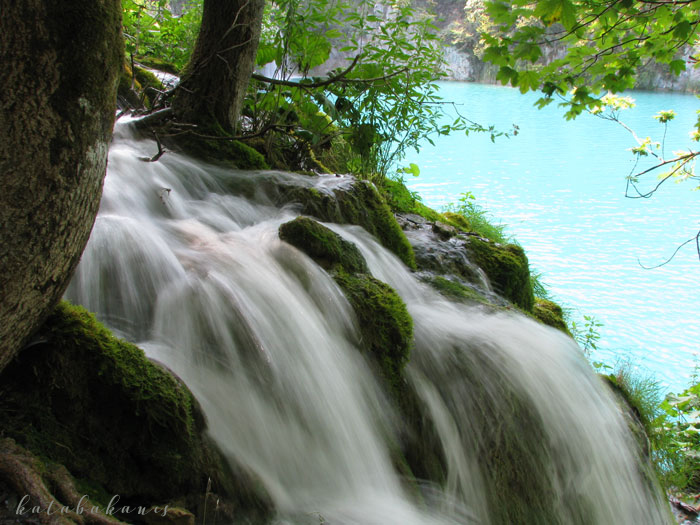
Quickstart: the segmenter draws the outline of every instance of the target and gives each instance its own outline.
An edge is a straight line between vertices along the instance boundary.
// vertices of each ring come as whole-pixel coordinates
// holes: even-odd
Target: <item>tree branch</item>
[[[645,269],[649,270],[658,268],[663,266],[671,262],[678,252],[686,245],[694,241],[696,245],[696,250],[698,254],[698,258],[700,259],[700,231],[693,238],[689,239],[678,246],[672,255],[665,261],[657,265],[649,267],[645,266],[637,259],[640,266]]]
[[[300,88],[317,88],[329,85],[340,80],[352,71],[352,70],[357,64],[361,55],[356,55],[350,66],[336,75],[323,81],[312,83],[300,83],[287,80],[270,78],[259,74],[252,74],[251,77],[256,80],[270,84],[277,85]]]
[[[305,89],[312,89],[324,87],[334,83],[359,84],[369,84],[384,81],[409,71],[409,67],[405,67],[384,76],[364,79],[360,78],[347,79],[345,77],[356,65],[361,55],[357,55],[350,66],[345,70],[334,76],[322,81],[308,83],[296,82],[288,80],[270,78],[259,74],[253,74],[250,78],[269,84]]]

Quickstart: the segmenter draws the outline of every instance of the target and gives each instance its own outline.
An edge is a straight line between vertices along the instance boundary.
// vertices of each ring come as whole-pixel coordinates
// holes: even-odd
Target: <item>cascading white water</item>
[[[406,374],[433,422],[447,469],[444,487],[425,486],[419,499],[397,472],[389,449],[404,425],[390,398],[385,395],[357,347],[355,315],[334,281],[308,257],[278,239],[277,228],[297,215],[292,207],[277,208],[259,190],[250,198],[231,194],[229,180],[254,180],[262,175],[229,171],[169,153],[153,164],[139,159],[153,154],[154,143],[131,139],[128,123],[119,123],[112,148],[101,208],[89,243],[66,297],[87,307],[116,332],[138,344],[181,376],[202,404],[212,436],[231,459],[255,472],[271,495],[282,523],[428,524],[437,523],[499,523],[490,493],[492,473],[485,471],[479,454],[488,448],[492,433],[479,423],[495,421],[510,433],[506,440],[518,443],[518,413],[509,421],[508,403],[521,403],[537,426],[519,451],[535,482],[547,490],[538,504],[547,508],[548,523],[625,523],[656,524],[668,522],[668,512],[640,478],[630,436],[612,400],[566,336],[519,316],[492,313],[448,302],[418,282],[402,264],[359,227],[327,225],[360,247],[374,275],[399,291],[414,318],[416,343]],[[319,180],[291,174],[269,173],[264,176],[288,180],[303,185],[337,183],[322,176]]]

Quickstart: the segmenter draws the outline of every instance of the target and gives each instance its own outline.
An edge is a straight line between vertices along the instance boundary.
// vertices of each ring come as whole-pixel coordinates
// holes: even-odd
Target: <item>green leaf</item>
[[[686,70],[686,65],[685,61],[680,59],[672,60],[669,64],[669,68],[672,73],[676,75],[680,75],[680,73]]]
[[[410,163],[409,166],[403,167],[398,170],[399,172],[404,173],[410,174],[415,177],[418,177],[420,174],[420,170],[418,165],[414,163]]]
[[[500,65],[504,66],[509,63],[509,56],[507,47],[503,46],[491,46],[486,48],[483,55],[483,61],[490,62],[496,65]]]
[[[510,83],[514,86],[517,86],[519,73],[512,68],[507,66],[502,66],[496,76],[496,79],[504,85]]]
[[[327,31],[326,30],[325,37],[328,39],[335,39],[344,37],[343,33],[336,29],[332,29]]]
[[[540,77],[538,73],[534,71],[524,71],[519,74],[517,81],[521,93],[525,93],[531,90],[533,91],[537,89],[539,86]]]
[[[691,33],[693,26],[689,21],[685,20],[677,24],[673,30],[673,35],[677,38],[682,39],[686,39]]]

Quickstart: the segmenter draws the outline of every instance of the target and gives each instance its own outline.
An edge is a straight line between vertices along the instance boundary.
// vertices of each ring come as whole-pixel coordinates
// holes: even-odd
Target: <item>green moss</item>
[[[132,79],[132,69],[125,63],[123,67],[121,68],[119,76],[118,91],[118,96],[128,101],[133,105],[138,104],[139,102],[137,94],[141,90],[141,86],[136,79]],[[132,91],[132,81],[134,86]]]
[[[151,56],[138,56],[137,59],[140,64],[149,68],[161,71],[167,72],[174,75],[179,75],[180,71],[172,64],[163,60],[163,59]]]
[[[571,336],[571,334],[565,321],[562,308],[557,304],[549,300],[536,297],[532,313],[536,319],[547,325],[557,329]]]
[[[239,485],[226,463],[204,436],[204,422],[190,391],[165,369],[149,361],[140,349],[115,337],[84,309],[62,302],[49,317],[38,335],[40,343],[26,349],[0,375],[0,420],[3,433],[45,460],[62,464],[86,486],[97,487],[96,491],[120,495],[124,500],[139,499],[141,503],[158,504],[180,498],[200,497],[209,477],[221,493],[232,494],[249,509],[264,510],[264,500],[250,489]]]
[[[136,81],[139,82],[143,89],[152,88],[158,90],[163,90],[163,83],[159,80],[155,74],[138,66],[135,66],[134,73]]]
[[[280,226],[280,238],[302,250],[324,268],[331,270],[331,274],[346,296],[358,319],[360,334],[360,345],[364,352],[377,366],[382,375],[395,393],[399,391],[402,384],[402,370],[408,360],[413,338],[413,323],[405,305],[397,293],[388,285],[368,275],[368,268],[362,255],[355,245],[346,241],[334,232],[310,218],[300,217]]]
[[[475,302],[485,304],[490,304],[484,296],[472,288],[455,281],[439,276],[434,276],[427,281],[430,285],[443,295],[450,298],[470,302]]]
[[[352,191],[340,195],[338,200],[342,215],[349,223],[361,225],[369,232],[377,237],[382,245],[394,253],[410,268],[416,269],[415,257],[411,246],[386,203],[372,183],[364,181],[358,181],[353,187]]]
[[[280,238],[302,250],[324,268],[329,269],[339,265],[351,273],[367,273],[368,269],[364,258],[357,247],[352,243],[346,241],[334,232],[314,220],[307,217],[297,217],[296,219],[280,226],[279,230]]]
[[[471,261],[478,265],[487,275],[495,291],[517,306],[528,312],[532,312],[534,301],[527,257],[521,247],[513,244],[502,245],[473,237],[468,239],[467,246],[467,251]]]
[[[432,209],[422,203],[418,194],[409,190],[401,180],[385,179],[382,181],[382,192],[388,204],[393,211],[403,213],[415,213],[433,222],[437,221],[448,222],[443,215]]]
[[[361,336],[361,347],[378,366],[382,374],[394,391],[399,391],[402,383],[402,369],[408,361],[413,341],[413,323],[405,305],[397,293],[388,285],[366,274],[351,275],[341,270],[334,277],[354,310],[358,319]]]
[[[240,141],[235,140],[218,126],[200,127],[196,133],[184,133],[168,140],[168,143],[180,148],[189,154],[207,161],[220,163],[233,168],[251,170],[262,170],[270,168],[263,156],[256,150]],[[168,135],[167,126],[164,135]]]
[[[131,66],[125,61],[119,75],[118,96],[129,103],[133,108],[150,108],[152,103],[151,100],[156,92],[153,90],[161,91],[164,89],[161,81],[151,72],[137,66],[132,70]]]
[[[371,234],[375,236],[383,246],[397,255],[409,268],[416,269],[415,256],[411,246],[382,196],[372,184],[366,181],[357,180],[349,187],[335,190],[333,194],[323,193],[313,188],[294,187],[280,197],[280,203],[293,202],[299,202],[302,206],[302,213],[315,217],[323,221],[345,224],[355,224],[361,226]]]
[[[445,212],[443,215],[447,222],[452,225],[462,230],[467,232],[472,231],[471,226],[466,218],[462,215],[457,213],[451,212]]]

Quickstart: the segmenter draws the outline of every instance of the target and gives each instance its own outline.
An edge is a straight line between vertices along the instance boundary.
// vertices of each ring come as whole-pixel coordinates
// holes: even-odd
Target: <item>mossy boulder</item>
[[[224,165],[235,169],[256,170],[262,170],[270,168],[263,156],[258,151],[238,140],[234,140],[232,136],[228,134],[217,124],[210,127],[199,127],[196,131],[188,130],[184,132],[172,127],[173,123],[166,123],[163,127],[163,137],[177,133],[177,135],[163,140],[169,147],[181,150],[188,154],[206,161]]]
[[[163,83],[151,72],[140,67],[136,66],[132,67],[125,62],[119,75],[118,96],[122,104],[125,102],[132,108],[150,108],[155,94],[159,91],[164,91]]]
[[[456,279],[452,278],[449,279],[442,276],[431,276],[425,280],[429,284],[436,290],[444,296],[462,302],[473,303],[490,304],[487,298],[473,287],[468,286]]]
[[[466,232],[472,231],[472,228],[469,222],[463,215],[456,213],[451,212],[447,212],[443,214],[443,215],[447,222],[457,227]]]
[[[194,398],[185,385],[163,368],[148,360],[141,349],[115,337],[85,309],[62,302],[49,317],[32,345],[23,350],[0,376],[0,422],[3,433],[44,460],[64,465],[70,473],[90,487],[98,487],[93,493],[119,494],[122,503],[132,501],[142,505],[155,505],[177,500],[194,510],[205,491],[210,478],[214,492],[222,495],[222,500],[234,500],[239,514],[265,515],[270,507],[265,495],[253,480],[243,472],[234,472],[204,433],[205,421]]]
[[[466,245],[466,249],[470,259],[484,271],[496,292],[527,312],[531,312],[533,308],[534,298],[532,287],[530,280],[529,263],[522,247],[512,244],[503,245],[480,238],[470,237]]]
[[[345,224],[357,224],[376,237],[383,246],[393,252],[410,268],[416,269],[415,257],[411,246],[386,202],[374,185],[367,181],[353,179],[350,185],[336,187],[332,193],[322,192],[312,187],[294,187],[279,197],[282,202],[299,202],[302,206],[302,213],[315,217],[323,221]]]
[[[280,226],[280,238],[300,249],[312,258],[321,266],[327,269],[343,291],[358,319],[360,336],[360,347],[371,361],[376,364],[381,374],[394,392],[398,392],[403,382],[402,371],[408,361],[413,341],[413,322],[402,299],[390,286],[369,275],[366,262],[357,247],[326,227],[307,217],[300,217]]]
[[[612,390],[615,401],[634,440],[635,446],[635,453],[640,476],[649,490],[648,493],[659,499],[659,506],[665,505],[661,501],[664,497],[664,491],[661,486],[660,479],[654,464],[653,449],[650,434],[656,430],[653,422],[644,418],[643,413],[648,412],[639,404],[643,400],[634,395],[625,385],[625,381],[614,374],[599,374],[600,379]],[[691,478],[691,485],[685,489],[695,491],[700,487],[697,475],[695,472]],[[669,523],[674,522],[670,518]]]
[[[533,311],[532,311],[535,318],[547,325],[557,329],[571,336],[571,334],[565,321],[562,307],[552,301],[537,297],[536,297],[534,302]]]
[[[160,58],[152,56],[145,56],[141,55],[136,57],[139,63],[147,67],[155,70],[162,71],[178,76],[180,73],[176,66]]]
[[[401,180],[394,180],[386,178],[381,182],[381,188],[384,196],[389,206],[394,212],[403,213],[412,213],[420,215],[430,221],[445,221],[445,216],[428,207],[421,202],[419,197],[416,193],[409,190]]]
[[[402,299],[390,286],[366,274],[357,274],[353,275],[341,271],[333,275],[354,310],[358,320],[361,338],[361,347],[378,366],[382,374],[395,393],[401,390],[402,378],[402,370],[408,361],[413,343],[413,322]]]
[[[368,273],[366,262],[359,250],[354,244],[343,239],[331,230],[310,218],[300,216],[294,220],[284,224],[279,229],[279,234],[281,239],[299,248],[312,258],[321,266],[326,269],[330,269],[339,265],[351,273]]]

